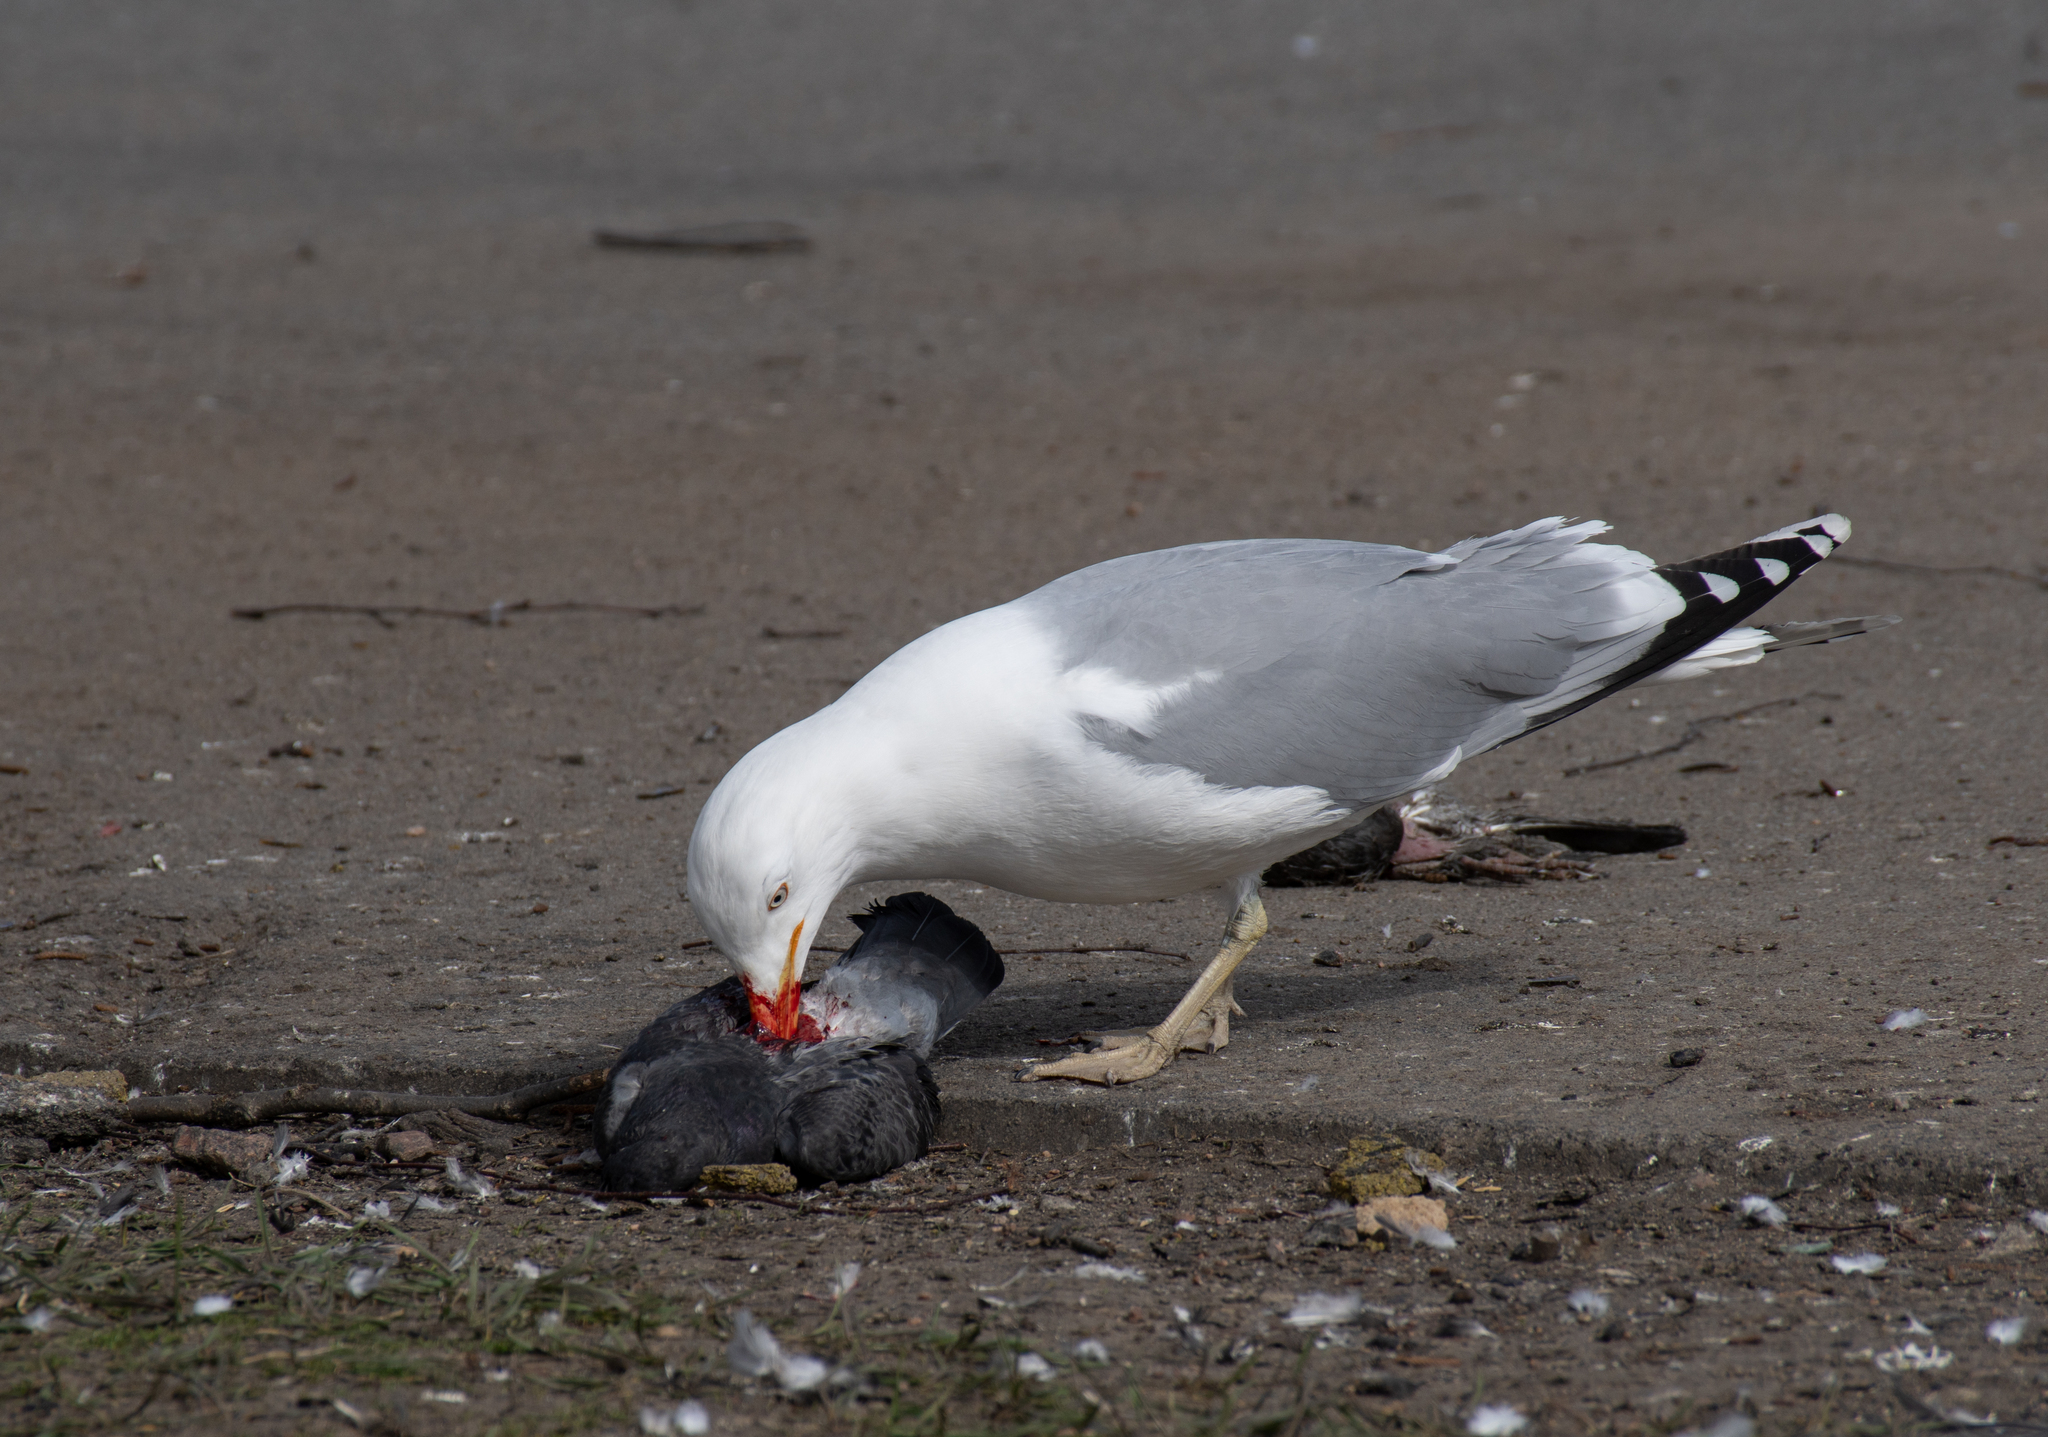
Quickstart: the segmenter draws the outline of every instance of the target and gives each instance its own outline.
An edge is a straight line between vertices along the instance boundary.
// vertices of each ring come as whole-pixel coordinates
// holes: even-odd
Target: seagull
[[[756,1033],[742,980],[730,977],[678,1002],[639,1033],[614,1066],[595,1110],[593,1128],[605,1187],[615,1191],[680,1191],[694,1185],[706,1165],[783,1162],[805,1183],[866,1181],[924,1155],[937,1128],[940,1098],[926,1060],[934,1043],[1001,985],[1005,965],[979,929],[928,894],[895,895],[851,917],[862,932],[854,947],[802,996],[794,1042]]]
[[[1061,903],[1124,904],[1222,886],[1232,907],[1221,948],[1162,1023],[1019,1075],[1113,1084],[1151,1077],[1182,1050],[1215,1052],[1228,1042],[1234,972],[1268,928],[1257,880],[1264,867],[1343,831],[1387,801],[1439,783],[1462,763],[1641,681],[1689,678],[1753,662],[1780,648],[1833,641],[1896,621],[1887,616],[1746,628],[1742,621],[1849,537],[1849,521],[1829,513],[1695,561],[1667,565],[1595,538],[1609,525],[1549,518],[1433,552],[1340,540],[1274,539],[1206,543],[1116,558],[1069,574],[1007,603],[953,620],[896,651],[828,707],[762,741],[727,772],[702,809],[688,849],[688,894],[707,935],[734,964],[761,1032],[797,1035],[807,952],[839,891],[853,883],[900,878],[957,879]]]

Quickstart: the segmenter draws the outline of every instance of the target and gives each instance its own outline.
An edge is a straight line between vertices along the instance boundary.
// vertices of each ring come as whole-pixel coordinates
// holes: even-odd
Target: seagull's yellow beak
[[[801,985],[796,956],[805,923],[800,920],[791,933],[786,956],[777,987],[773,993],[764,993],[755,988],[750,978],[745,980],[753,1020],[765,1035],[781,1039],[791,1039],[799,1036]]]

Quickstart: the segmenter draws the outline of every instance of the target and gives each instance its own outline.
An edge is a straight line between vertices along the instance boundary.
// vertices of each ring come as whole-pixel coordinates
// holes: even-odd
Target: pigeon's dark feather
[[[821,1055],[821,1062],[798,1057],[796,1068],[781,1081],[794,1091],[779,1120],[777,1156],[806,1184],[870,1180],[925,1155],[936,1131],[940,1111],[937,1084],[922,1059],[905,1048],[890,1046],[846,1055]]]
[[[694,1185],[706,1165],[761,1163],[775,1160],[776,1117],[784,1099],[776,1081],[784,1056],[744,1036],[724,1036],[688,1042],[642,1066],[613,1132],[598,1131],[604,1187],[616,1191],[680,1191]]]
[[[599,1154],[610,1154],[618,1129],[646,1086],[650,1064],[693,1045],[739,1034],[751,1024],[750,1008],[744,986],[736,975],[682,999],[645,1027],[619,1056],[593,1113],[593,1130]]]

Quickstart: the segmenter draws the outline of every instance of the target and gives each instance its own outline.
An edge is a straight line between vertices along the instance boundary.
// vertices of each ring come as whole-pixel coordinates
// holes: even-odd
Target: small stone
[[[714,1165],[703,1167],[699,1179],[700,1184],[729,1191],[767,1195],[779,1195],[796,1191],[798,1184],[793,1172],[781,1163]]]
[[[1316,966],[1336,968],[1344,966],[1345,959],[1333,949],[1324,948],[1312,955],[1311,962]]]
[[[1564,1241],[1562,1231],[1554,1226],[1546,1226],[1535,1231],[1510,1254],[1513,1259],[1533,1263],[1544,1263],[1558,1260],[1563,1255]]]
[[[172,1159],[183,1166],[209,1176],[240,1177],[260,1183],[273,1174],[271,1166],[273,1139],[268,1133],[240,1132],[180,1126],[170,1145]]]
[[[435,1140],[429,1133],[418,1131],[395,1131],[378,1135],[374,1144],[375,1152],[389,1160],[406,1162],[423,1160],[432,1156],[436,1149]]]
[[[1675,1069],[1682,1069],[1696,1066],[1702,1062],[1705,1056],[1704,1050],[1695,1048],[1687,1048],[1673,1051],[1669,1054],[1668,1061],[1669,1066]]]

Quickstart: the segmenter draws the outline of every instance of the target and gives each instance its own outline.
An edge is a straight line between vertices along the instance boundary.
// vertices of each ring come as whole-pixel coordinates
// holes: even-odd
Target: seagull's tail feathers
[[[1742,626],[1745,620],[1848,539],[1851,525],[1842,515],[1827,514],[1771,532],[1736,548],[1680,563],[1650,567],[1620,576],[1618,586],[1640,603],[1640,626],[1612,641],[1590,645],[1554,689],[1526,710],[1526,732],[1548,725],[1636,682],[1681,680],[1755,662],[1776,649],[1833,641],[1896,623],[1896,617],[1878,616],[1759,627]]]

